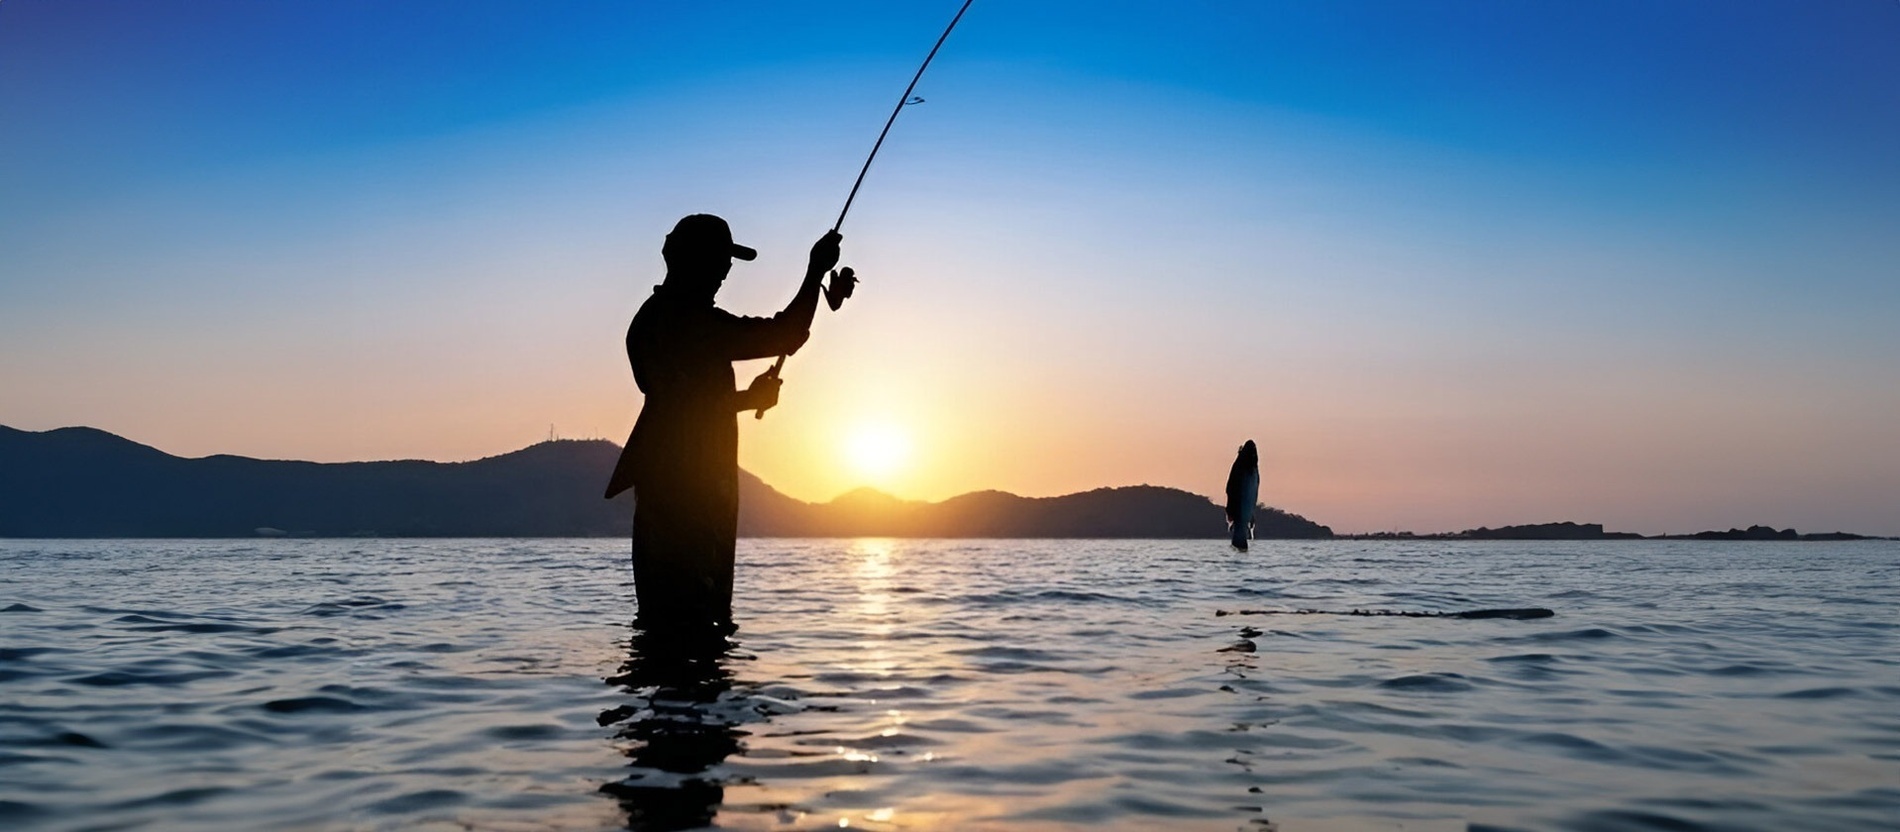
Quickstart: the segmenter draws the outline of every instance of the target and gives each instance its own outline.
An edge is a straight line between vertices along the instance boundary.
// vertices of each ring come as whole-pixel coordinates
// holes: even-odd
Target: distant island
[[[1553,523],[1506,526],[1493,529],[1484,527],[1449,533],[1419,534],[1408,532],[1386,532],[1343,536],[1358,539],[1520,540],[1589,540],[1668,539],[1773,541],[1835,541],[1869,539],[1868,536],[1839,532],[1801,534],[1792,528],[1781,530],[1759,525],[1725,531],[1705,531],[1691,534],[1646,536],[1637,533],[1606,531],[1601,524],[1590,523],[1557,522]]]
[[[77,426],[33,433],[0,426],[0,538],[237,537],[620,537],[631,528],[632,498],[604,500],[599,496],[621,448],[604,440],[553,440],[493,457],[458,464],[415,460],[341,463],[265,460],[226,455],[185,459],[98,429]],[[1179,489],[1145,485],[1107,488],[1055,497],[1030,498],[999,491],[973,492],[938,502],[907,501],[870,489],[855,490],[823,504],[791,498],[741,470],[739,530],[746,537],[1101,538],[1225,539],[1224,510],[1209,498]],[[1560,522],[1422,535],[1404,531],[1348,536],[1354,539],[1606,540],[1643,538],[1635,533],[1605,531],[1601,524]],[[1260,539],[1325,539],[1337,537],[1331,528],[1278,508],[1260,506],[1255,521]],[[1671,539],[1803,541],[1862,539],[1839,531],[1812,535],[1754,525],[1749,528],[1662,536]]]

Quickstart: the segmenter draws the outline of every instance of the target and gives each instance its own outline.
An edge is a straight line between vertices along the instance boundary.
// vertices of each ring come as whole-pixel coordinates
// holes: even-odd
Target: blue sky
[[[1011,3],[977,0],[898,123],[843,230],[866,290],[791,363],[782,410],[746,430],[741,462],[795,496],[819,500],[860,483],[836,462],[837,432],[866,419],[910,432],[918,450],[910,471],[878,486],[927,499],[990,486],[1034,495],[1147,481],[1213,494],[1240,439],[1261,442],[1269,501],[1347,530],[1456,528],[1573,518],[1651,533],[1758,523],[1900,534],[1900,334],[1900,233],[1900,4],[1883,2],[1455,3]],[[125,3],[8,1],[0,13],[0,424],[30,429],[94,424],[179,453],[317,458],[469,458],[505,451],[547,434],[623,436],[639,405],[618,352],[620,330],[658,274],[658,237],[684,212],[721,212],[764,256],[736,271],[723,302],[757,314],[784,302],[808,242],[829,224],[888,109],[955,3]]]

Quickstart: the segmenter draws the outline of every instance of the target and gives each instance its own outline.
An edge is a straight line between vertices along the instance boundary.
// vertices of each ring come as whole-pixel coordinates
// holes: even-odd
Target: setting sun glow
[[[856,474],[874,481],[883,480],[899,472],[909,460],[911,448],[909,437],[901,430],[886,424],[859,425],[845,439],[844,448],[847,460]]]

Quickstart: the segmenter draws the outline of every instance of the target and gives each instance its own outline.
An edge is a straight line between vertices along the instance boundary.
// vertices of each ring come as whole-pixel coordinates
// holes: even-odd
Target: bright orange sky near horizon
[[[741,465],[792,497],[820,501],[865,484],[917,500],[995,488],[1035,497],[1149,482],[1218,497],[1237,444],[1261,446],[1263,501],[1346,532],[1453,529],[1570,520],[1653,534],[1750,525],[1900,535],[1900,168],[1889,139],[1900,130],[1900,6],[1690,6],[1367,3],[1209,6],[1162,18],[1149,6],[975,4],[896,125],[845,224],[844,259],[864,280],[841,313],[822,311],[809,345],[785,365],[783,402],[762,421],[741,417]],[[0,17],[0,424],[31,430],[89,424],[174,453],[324,460],[483,458],[557,434],[624,441],[640,405],[620,344],[629,317],[661,276],[660,238],[686,212],[720,213],[761,259],[736,265],[719,302],[738,313],[768,315],[789,299],[809,245],[831,222],[891,103],[955,6],[847,3],[721,7],[480,3],[390,11],[317,3],[70,6],[11,0]],[[855,463],[850,444],[869,425],[902,434],[907,456],[884,473]]]

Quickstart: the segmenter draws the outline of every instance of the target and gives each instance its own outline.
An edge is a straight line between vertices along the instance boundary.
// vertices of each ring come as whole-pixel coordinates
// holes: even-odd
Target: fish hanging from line
[[[1225,513],[1230,527],[1231,543],[1236,550],[1243,552],[1247,551],[1254,532],[1255,516],[1260,480],[1257,448],[1253,440],[1248,440],[1240,447],[1227,479]]]

